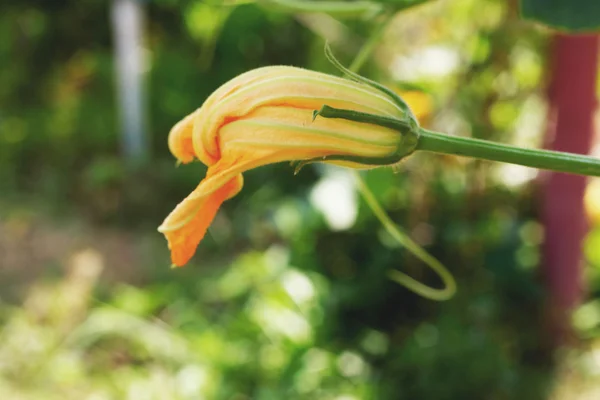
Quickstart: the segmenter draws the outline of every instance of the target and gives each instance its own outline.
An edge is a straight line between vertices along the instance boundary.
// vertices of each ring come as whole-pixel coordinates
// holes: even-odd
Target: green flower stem
[[[569,153],[535,149],[528,149],[477,139],[453,136],[421,128],[419,129],[420,136],[415,150],[455,155],[521,165],[536,168],[589,176],[600,176],[600,159],[584,155]]]

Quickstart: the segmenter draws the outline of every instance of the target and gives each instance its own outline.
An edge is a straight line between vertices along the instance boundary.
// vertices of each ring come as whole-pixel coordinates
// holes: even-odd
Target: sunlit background
[[[346,170],[321,166],[306,167],[295,177],[289,165],[268,166],[246,173],[244,191],[224,205],[192,262],[183,269],[171,270],[168,249],[156,226],[202,179],[206,169],[200,162],[176,168],[165,141],[172,124],[201,105],[204,99],[221,84],[248,69],[282,63],[335,73],[322,54],[326,40],[347,65],[378,25],[365,19],[339,19],[323,14],[292,13],[259,3],[226,6],[198,0],[80,0],[26,1],[0,0],[0,399],[222,399],[226,400],[317,399],[600,399],[600,180],[590,181],[585,204],[591,228],[584,249],[585,299],[574,315],[576,350],[557,351],[544,324],[544,289],[540,275],[544,229],[540,221],[539,172],[528,168],[429,154],[416,154],[395,171],[379,168],[363,175],[394,220],[453,271],[459,286],[458,296],[444,304],[423,299],[387,279],[385,271],[396,267],[431,285],[440,285],[435,276],[394,242],[366,207]],[[543,147],[546,128],[550,31],[519,18],[514,1],[490,0],[439,0],[397,14],[362,71],[405,96],[424,125],[454,135],[469,136],[529,147]]]

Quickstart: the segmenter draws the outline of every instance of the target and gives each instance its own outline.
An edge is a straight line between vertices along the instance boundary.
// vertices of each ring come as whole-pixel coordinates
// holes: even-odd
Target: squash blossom
[[[222,203],[237,194],[243,187],[242,172],[268,164],[286,161],[315,162],[327,162],[354,168],[372,168],[377,166],[395,164],[412,151],[414,144],[407,144],[407,135],[389,127],[339,118],[313,117],[313,112],[320,109],[325,105],[339,109],[371,114],[398,120],[406,119],[405,111],[387,93],[363,83],[295,67],[271,66],[249,71],[226,83],[209,96],[202,106],[175,125],[169,133],[168,143],[171,153],[183,164],[197,159],[208,166],[207,174],[194,191],[171,212],[159,228],[168,241],[174,266],[184,266],[193,255]]]

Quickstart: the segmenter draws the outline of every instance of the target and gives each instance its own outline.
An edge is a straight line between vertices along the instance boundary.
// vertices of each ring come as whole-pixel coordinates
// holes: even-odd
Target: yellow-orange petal
[[[195,156],[192,140],[194,118],[197,111],[195,111],[187,116],[176,124],[171,130],[168,137],[168,145],[171,152],[179,161],[185,164],[194,160]]]
[[[243,185],[243,179],[241,175],[237,175],[215,191],[205,196],[196,196],[194,192],[181,202],[165,220],[159,229],[166,237],[171,254],[172,263],[178,267],[186,264],[194,254],[198,245],[205,235],[219,208],[223,202],[239,193]]]

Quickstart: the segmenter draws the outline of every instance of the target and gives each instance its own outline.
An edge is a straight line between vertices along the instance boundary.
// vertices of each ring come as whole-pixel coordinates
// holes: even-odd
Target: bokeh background
[[[249,69],[272,64],[296,65],[336,74],[322,54],[326,39],[346,65],[379,24],[366,18],[339,19],[325,14],[290,13],[259,2],[232,6],[196,0],[154,0],[139,3],[141,44],[130,53],[142,83],[140,125],[133,127],[121,124],[129,103],[120,102],[116,50],[119,39],[114,2],[102,0],[0,0],[0,399],[337,399],[600,399],[600,200],[598,181],[588,187],[589,230],[583,251],[585,296],[572,318],[577,345],[566,351],[556,347],[545,323],[545,290],[540,272],[544,228],[540,221],[540,176],[534,169],[418,153],[397,170],[379,169],[364,174],[365,179],[395,221],[453,271],[459,286],[458,296],[443,304],[423,299],[385,278],[387,269],[399,268],[434,286],[440,282],[389,237],[359,197],[349,175],[343,170],[310,165],[295,176],[289,165],[274,165],[247,172],[242,193],[225,203],[192,262],[183,269],[171,270],[166,242],[156,229],[170,210],[196,186],[206,171],[200,162],[176,168],[165,142],[170,128],[224,82]],[[477,137],[529,147],[543,147],[548,111],[547,90],[551,31],[518,17],[517,2],[496,0],[439,0],[396,14],[362,72],[405,95],[425,125],[451,134]],[[124,145],[124,125],[134,138],[134,146]]]

